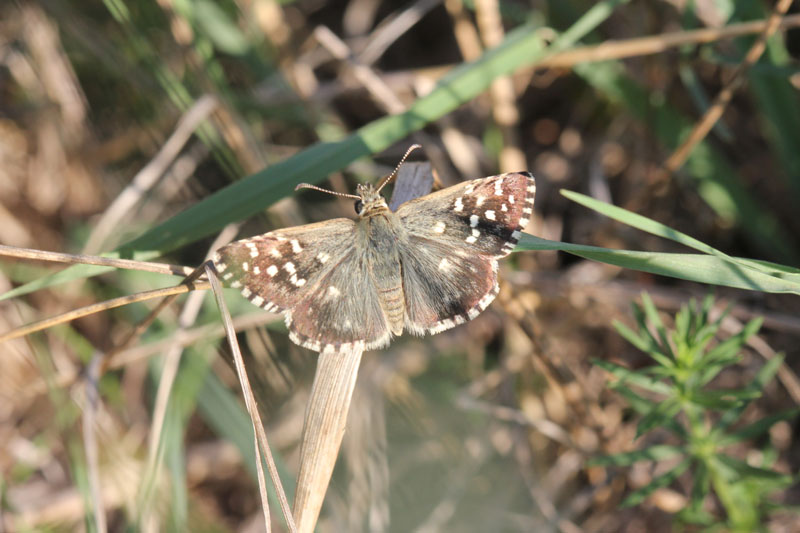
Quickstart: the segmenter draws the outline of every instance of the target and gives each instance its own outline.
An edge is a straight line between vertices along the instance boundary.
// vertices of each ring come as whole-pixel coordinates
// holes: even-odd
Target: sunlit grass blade
[[[752,270],[710,255],[648,252],[624,250],[614,250],[598,247],[551,241],[525,234],[521,238],[516,250],[559,250],[589,259],[630,269],[713,285],[718,285],[767,292],[800,294],[800,281],[796,281],[792,278],[783,279],[768,275],[760,271]]]
[[[737,263],[747,268],[755,268],[771,275],[775,269],[766,264],[762,264],[749,260],[732,257],[706,244],[683,233],[651,219],[622,208],[592,198],[576,192],[562,189],[561,194],[571,200],[608,217],[651,234],[665,238],[705,253],[719,257],[725,260]],[[795,272],[800,274],[800,269]],[[787,268],[791,271],[795,269]]]

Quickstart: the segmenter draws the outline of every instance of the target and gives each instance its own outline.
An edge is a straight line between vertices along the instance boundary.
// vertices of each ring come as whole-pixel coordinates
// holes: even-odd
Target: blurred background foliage
[[[699,29],[717,31],[769,16],[773,3],[759,0],[557,1],[422,0],[406,3],[371,0],[104,0],[17,0],[0,4],[0,244],[57,251],[119,254],[193,266],[201,263],[219,231],[229,223],[241,224],[228,238],[352,213],[352,205],[317,194],[290,195],[297,181],[319,182],[345,193],[388,172],[411,142],[421,142],[441,184],[527,168],[538,178],[535,217],[527,232],[552,240],[651,251],[685,251],[675,244],[598,216],[557,193],[565,187],[664,223],[732,255],[800,265],[800,111],[797,30],[782,28],[770,39],[765,53],[746,74],[721,120],[678,173],[664,173],[662,166],[741,62],[757,33],[667,47],[655,54],[635,43],[625,58],[601,61],[585,56],[547,64],[544,45],[597,45],[648,36],[658,39]],[[671,531],[694,516],[732,526],[729,501],[710,494],[698,503],[692,470],[665,479],[669,458],[622,465],[588,460],[674,442],[668,427],[637,431],[637,408],[607,387],[609,377],[592,359],[636,369],[651,361],[615,331],[612,321],[634,324],[628,305],[646,290],[667,323],[689,297],[703,298],[708,288],[550,252],[519,252],[504,262],[500,297],[478,320],[430,339],[401,338],[385,351],[365,355],[343,449],[318,530],[323,531]],[[261,528],[251,434],[213,302],[208,298],[172,306],[102,377],[96,421],[99,475],[110,530],[247,531]],[[67,531],[95,528],[80,413],[87,400],[80,380],[95,350],[110,350],[153,306],[138,304],[91,316],[2,346],[0,360],[0,529]],[[744,401],[737,423],[750,424],[798,403],[799,322],[797,297],[720,289],[708,316],[732,306],[715,331],[724,340],[758,316],[764,323],[710,385],[759,391]],[[281,322],[230,295],[263,414],[289,493],[293,484],[303,412],[316,357],[290,343]],[[175,283],[155,274],[116,271],[93,277],[73,269],[79,279],[0,302],[0,331],[94,302]],[[797,426],[789,419],[774,419],[757,440],[737,442],[730,455],[787,476],[797,473]],[[757,528],[796,531],[800,524],[786,509],[798,501],[797,487],[783,477],[770,491],[771,512],[757,513]],[[1,261],[0,288],[4,292],[54,272],[48,264]],[[169,401],[157,417],[158,386],[166,372],[176,376]],[[786,355],[773,380],[759,379],[777,351]],[[154,454],[164,463],[155,476],[144,467]],[[597,15],[586,29],[573,25],[589,12]],[[621,506],[650,485],[635,506]],[[171,347],[177,339],[186,346],[182,356]]]

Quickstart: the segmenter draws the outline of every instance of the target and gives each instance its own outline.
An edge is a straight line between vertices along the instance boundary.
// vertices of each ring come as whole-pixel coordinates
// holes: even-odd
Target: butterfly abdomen
[[[381,215],[371,217],[360,221],[364,229],[364,237],[369,240],[367,258],[374,286],[389,329],[395,336],[402,333],[405,321],[405,302],[402,285],[402,278],[398,245],[403,238],[402,229],[395,215],[387,210]]]

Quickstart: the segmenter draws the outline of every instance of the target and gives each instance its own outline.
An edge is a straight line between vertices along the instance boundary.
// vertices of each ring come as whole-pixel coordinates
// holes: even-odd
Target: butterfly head
[[[383,211],[389,210],[385,200],[374,186],[368,182],[357,186],[357,194],[359,198],[355,201],[354,205],[356,213],[360,217],[368,217]]]

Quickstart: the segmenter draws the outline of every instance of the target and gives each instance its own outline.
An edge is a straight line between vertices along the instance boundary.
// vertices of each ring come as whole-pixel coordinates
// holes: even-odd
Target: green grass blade
[[[665,238],[710,255],[716,256],[724,260],[737,263],[747,268],[755,268],[771,275],[776,269],[750,260],[741,259],[732,257],[696,239],[656,221],[616,206],[592,198],[579,193],[562,189],[560,194],[579,204],[620,222],[651,234]]]
[[[533,65],[551,53],[568,48],[609,17],[614,8],[628,0],[610,0],[597,4],[589,10],[570,28],[548,46],[544,45],[534,25],[527,24],[511,32],[500,46],[485,53],[477,60],[454,69],[444,77],[433,91],[418,100],[403,113],[374,121],[338,142],[319,143],[283,161],[230,185],[146,232],[107,256],[149,260],[213,234],[229,223],[250,217],[291,193],[295,185],[301,182],[315,183],[356,160],[384,149],[445,115],[486,90],[496,78]],[[59,273],[19,287],[0,296],[0,301],[69,280],[87,277],[102,272],[95,267],[77,265]]]
[[[782,279],[723,260],[717,257],[703,254],[660,253],[624,250],[615,250],[598,247],[551,241],[526,234],[523,234],[516,250],[558,250],[589,259],[635,270],[696,282],[767,292],[800,294],[800,282],[790,278]]]
[[[257,480],[255,452],[253,445],[253,427],[248,415],[237,399],[225,386],[214,373],[209,373],[206,377],[205,386],[197,398],[199,411],[208,425],[220,436],[227,439],[237,447],[253,480]],[[274,454],[274,458],[287,498],[293,501],[295,485],[293,476],[279,455]],[[268,484],[268,493],[270,504],[278,508],[279,504],[273,485]]]

